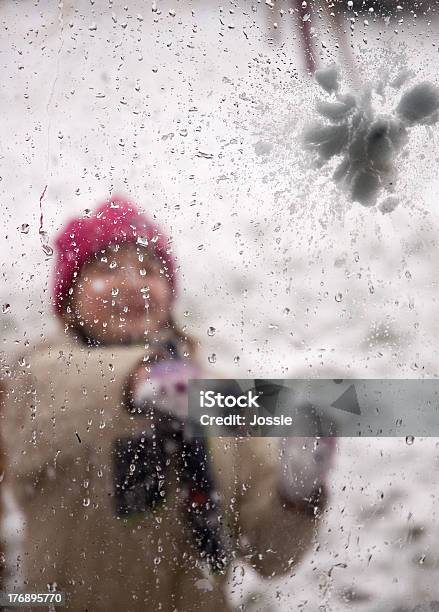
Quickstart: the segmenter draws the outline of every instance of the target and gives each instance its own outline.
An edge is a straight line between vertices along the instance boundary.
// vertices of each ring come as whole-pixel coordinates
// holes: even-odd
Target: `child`
[[[131,203],[115,195],[88,217],[73,220],[58,236],[54,289],[54,306],[65,331],[61,337],[21,358],[6,383],[5,417],[2,426],[7,453],[7,481],[25,517],[24,558],[16,560],[18,572],[16,588],[24,592],[56,590],[68,593],[70,610],[229,610],[224,591],[225,570],[232,557],[244,555],[264,576],[289,569],[307,550],[316,531],[316,513],[326,503],[321,480],[313,481],[321,493],[319,500],[310,500],[310,495],[288,495],[289,472],[285,469],[277,440],[266,438],[210,439],[208,450],[203,442],[185,435],[186,385],[188,378],[203,376],[196,359],[196,343],[175,324],[173,310],[176,291],[175,267],[165,235]]]

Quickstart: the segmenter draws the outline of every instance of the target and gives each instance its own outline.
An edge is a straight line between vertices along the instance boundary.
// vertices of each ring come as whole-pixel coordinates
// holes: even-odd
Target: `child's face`
[[[130,243],[120,246],[117,251],[114,247],[109,247],[105,251],[97,253],[91,261],[83,266],[73,287],[70,319],[83,324],[82,328],[87,336],[103,343],[127,343],[141,341],[145,336],[145,332],[154,335],[170,318],[172,291],[168,281],[160,271],[160,262],[143,247]]]

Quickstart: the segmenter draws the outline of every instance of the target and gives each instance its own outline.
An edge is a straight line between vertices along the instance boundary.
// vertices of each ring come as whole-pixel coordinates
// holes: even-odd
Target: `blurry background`
[[[437,309],[438,271],[438,129],[414,128],[399,164],[398,207],[389,214],[348,201],[331,182],[331,169],[317,169],[300,144],[303,126],[315,116],[314,106],[321,93],[306,71],[302,26],[310,22],[309,38],[319,65],[340,62],[346,91],[371,82],[391,82],[404,68],[413,71],[412,83],[429,79],[437,84],[439,18],[434,3],[358,2],[320,3],[256,2],[108,1],[3,1],[0,6],[1,121],[0,155],[1,241],[0,327],[3,351],[9,352],[53,331],[49,300],[51,261],[50,248],[41,244],[40,221],[49,245],[58,229],[71,215],[81,213],[114,190],[131,196],[171,234],[181,273],[178,310],[182,323],[201,339],[206,369],[233,377],[437,377],[439,321]],[[293,576],[263,584],[248,573],[242,578],[242,597],[262,593],[249,609],[403,611],[439,597],[438,511],[439,451],[435,440],[341,440],[331,486],[331,504],[316,550],[309,554]],[[387,86],[387,95],[376,102],[386,110],[396,105],[401,92]]]

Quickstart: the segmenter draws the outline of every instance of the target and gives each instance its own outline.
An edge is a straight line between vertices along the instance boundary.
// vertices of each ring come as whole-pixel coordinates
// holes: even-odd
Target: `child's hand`
[[[334,460],[336,438],[308,438],[290,437],[282,440],[282,473],[280,485],[282,494],[292,502],[311,498],[314,492],[324,485],[327,475],[333,464]]]
[[[160,413],[164,417],[172,417],[184,421],[188,414],[188,381],[192,378],[198,378],[200,374],[199,370],[194,365],[178,360],[163,360],[150,366],[150,372],[147,372],[144,365],[137,367],[131,376],[131,396],[132,404],[136,413],[144,414],[152,411]]]

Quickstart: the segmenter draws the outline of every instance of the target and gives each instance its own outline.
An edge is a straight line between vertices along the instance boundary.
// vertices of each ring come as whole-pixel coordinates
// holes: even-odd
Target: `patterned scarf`
[[[212,572],[223,573],[227,565],[227,556],[225,548],[218,501],[219,497],[216,491],[205,441],[190,434],[192,428],[187,415],[187,383],[189,378],[197,376],[198,370],[182,357],[186,351],[183,342],[173,334],[165,334],[150,345],[150,352],[159,358],[150,365],[149,378],[131,403],[130,412],[153,418],[154,428],[135,438],[119,439],[114,443],[114,466],[116,514],[125,517],[138,513],[148,512],[165,502],[170,459],[175,459],[182,484],[188,523],[201,556],[208,564]]]

